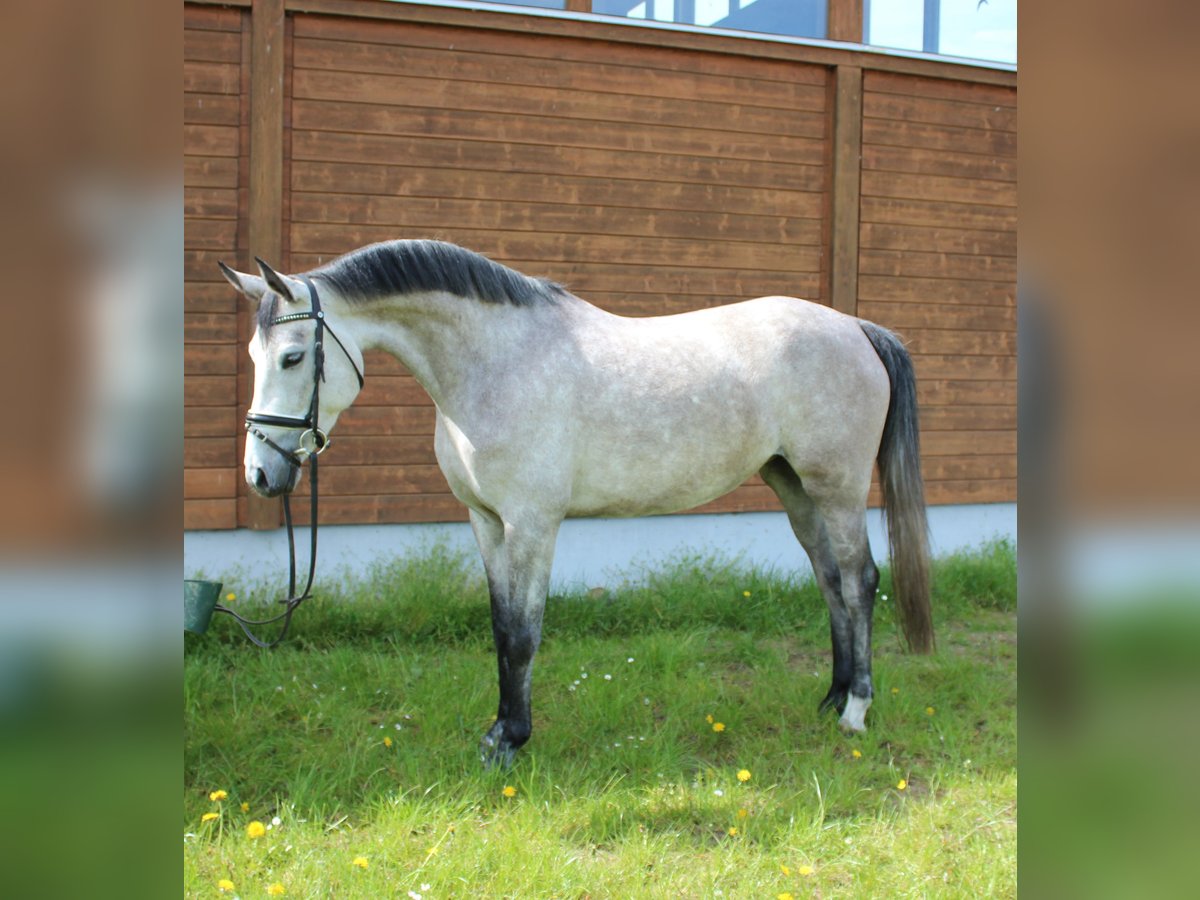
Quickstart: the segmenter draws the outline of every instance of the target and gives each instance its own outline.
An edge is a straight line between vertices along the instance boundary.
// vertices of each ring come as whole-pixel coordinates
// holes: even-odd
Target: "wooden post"
[[[253,0],[251,15],[252,40],[250,98],[250,149],[248,191],[248,214],[249,270],[254,270],[252,261],[255,255],[280,266],[283,240],[283,181],[285,13],[283,0]],[[251,529],[268,530],[280,527],[281,505],[280,500],[263,498],[252,492],[248,495],[247,524]],[[253,332],[253,315],[248,309],[242,314],[249,325],[247,337]],[[242,353],[239,365],[249,368],[253,364]]]
[[[828,0],[827,15],[827,36],[828,40],[864,43],[864,0]]]
[[[831,304],[835,309],[853,315],[857,314],[858,265],[860,216],[860,186],[862,147],[862,70],[859,66],[839,65],[834,70],[835,85],[833,127],[833,174],[831,244]]]

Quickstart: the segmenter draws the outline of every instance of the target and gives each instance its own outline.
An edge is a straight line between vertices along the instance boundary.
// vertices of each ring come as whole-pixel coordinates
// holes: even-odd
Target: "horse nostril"
[[[265,491],[268,487],[268,482],[266,474],[263,468],[259,467],[255,470],[254,482],[255,486]]]

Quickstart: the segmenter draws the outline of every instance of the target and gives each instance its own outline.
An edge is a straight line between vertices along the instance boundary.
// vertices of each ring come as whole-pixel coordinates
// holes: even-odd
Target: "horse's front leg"
[[[507,523],[492,514],[472,511],[471,519],[487,571],[499,678],[499,703],[496,721],[481,740],[481,756],[485,766],[510,764],[516,751],[527,742],[532,732],[531,689],[533,659],[540,642],[543,616],[558,525],[557,521]]]

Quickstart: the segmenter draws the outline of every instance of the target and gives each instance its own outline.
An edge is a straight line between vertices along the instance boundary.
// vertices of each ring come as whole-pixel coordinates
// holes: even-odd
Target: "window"
[[[815,38],[825,38],[827,23],[827,0],[592,0],[592,13],[663,22],[669,22],[763,33]]]
[[[864,0],[864,42],[872,45],[993,61],[1017,63],[1017,0]]]

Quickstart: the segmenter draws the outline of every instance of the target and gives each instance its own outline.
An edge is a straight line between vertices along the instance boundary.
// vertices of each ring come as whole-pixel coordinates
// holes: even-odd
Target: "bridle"
[[[308,288],[311,301],[311,310],[275,317],[268,325],[273,326],[284,323],[311,319],[315,321],[313,387],[307,413],[302,417],[274,415],[249,411],[244,419],[247,432],[283,456],[294,469],[302,468],[306,460],[311,460],[309,471],[310,487],[310,533],[311,539],[309,569],[306,585],[302,594],[296,594],[296,564],[294,534],[288,492],[283,495],[283,507],[289,545],[289,578],[288,597],[278,602],[286,605],[285,611],[276,616],[258,621],[246,619],[233,610],[218,604],[214,610],[227,613],[235,619],[252,642],[263,648],[273,647],[283,640],[289,629],[293,612],[303,601],[311,596],[317,552],[318,512],[318,457],[330,446],[330,438],[318,426],[319,394],[321,383],[325,380],[323,339],[326,332],[336,341],[353,368],[361,389],[364,385],[363,374],[343,343],[326,322],[315,284],[307,276],[297,276]],[[301,431],[296,450],[288,450],[274,441],[257,426],[279,427]],[[285,620],[282,629],[273,641],[264,641],[251,632],[249,627],[271,624],[281,619]]]

